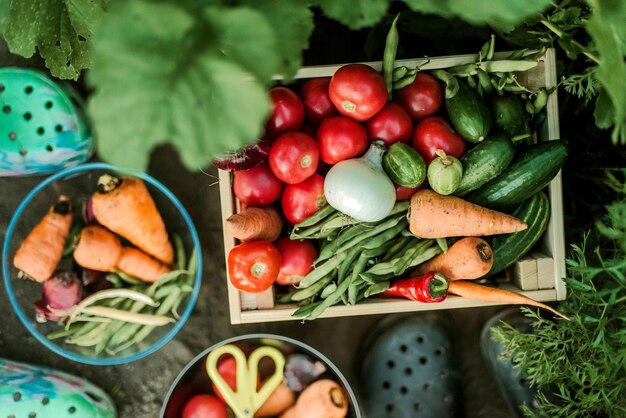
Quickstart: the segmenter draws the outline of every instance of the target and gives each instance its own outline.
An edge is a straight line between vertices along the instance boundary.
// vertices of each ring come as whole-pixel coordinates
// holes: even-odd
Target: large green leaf
[[[352,0],[348,1],[342,0],[317,0],[325,15],[338,21],[353,29],[360,29],[377,23],[385,14],[389,6],[389,0]]]
[[[261,13],[245,8],[208,8],[195,17],[174,3],[153,3],[142,0],[130,0],[116,4],[99,30],[94,45],[96,64],[88,79],[97,88],[89,106],[98,137],[98,151],[103,158],[116,164],[142,169],[147,166],[150,149],[157,145],[170,142],[178,149],[184,163],[191,169],[198,169],[206,165],[214,156],[258,138],[269,109],[269,102],[262,77],[267,77],[278,69],[279,61],[272,29]]]
[[[3,33],[11,52],[29,58],[38,50],[46,65],[54,76],[64,79],[77,79],[82,69],[91,68],[91,40],[96,26],[104,15],[104,10],[108,0],[29,0],[27,1],[10,1],[10,7],[8,19]]]
[[[3,34],[9,14],[10,10],[10,0],[0,0],[0,34]]]
[[[587,22],[587,30],[592,37],[596,48],[599,54],[600,63],[596,71],[596,76],[604,88],[605,93],[612,103],[613,113],[613,129],[612,136],[613,142],[626,144],[626,63],[624,58],[626,41],[626,3],[619,0],[589,0],[593,11],[591,19]],[[596,121],[604,119],[599,117],[596,110]]]
[[[281,57],[281,65],[278,72],[288,79],[294,76],[302,64],[302,51],[308,47],[308,41],[313,29],[313,15],[307,4],[304,0],[242,0],[241,3],[246,4],[263,13],[274,29],[277,36],[277,47]]]
[[[411,9],[418,12],[436,14],[446,17],[455,16],[474,24],[488,23],[492,24],[505,31],[512,30],[515,24],[520,23],[526,18],[544,10],[552,4],[551,0],[405,0]]]

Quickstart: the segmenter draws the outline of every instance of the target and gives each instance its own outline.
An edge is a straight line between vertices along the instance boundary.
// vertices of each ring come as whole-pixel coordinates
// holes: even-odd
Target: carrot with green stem
[[[73,218],[71,201],[69,197],[61,195],[56,203],[50,208],[48,212],[32,230],[20,245],[14,256],[13,261],[14,266],[30,278],[38,282],[43,282],[51,277],[61,259],[67,237],[70,231]]]
[[[122,246],[118,238],[109,231],[99,226],[89,226],[82,229],[74,250],[73,257],[77,264],[84,268],[103,272],[120,271],[146,282],[154,282],[164,274],[173,270],[169,266],[135,248]]]
[[[504,303],[508,304],[527,305],[545,309],[558,316],[569,321],[570,318],[562,314],[553,308],[521,294],[511,291],[505,289],[495,288],[478,284],[465,280],[449,281],[448,293],[467,298],[487,302]]]
[[[145,184],[141,179],[133,177],[116,177],[106,174],[100,177],[98,181],[98,191],[93,194],[90,200],[91,208],[96,219],[100,224],[123,237],[148,254],[168,265],[172,265],[174,260],[174,251],[161,216]]]
[[[418,266],[413,273],[419,275],[432,271],[440,273],[445,276],[448,280],[473,280],[484,276],[489,272],[494,262],[492,249],[486,241],[481,238],[475,237],[466,237],[457,241],[450,247],[446,253],[442,253]]]
[[[527,228],[527,224],[512,216],[476,205],[457,197],[440,195],[431,190],[421,190],[412,195],[410,209],[410,231],[415,235],[421,238],[437,238],[467,236],[483,236],[517,232]]]

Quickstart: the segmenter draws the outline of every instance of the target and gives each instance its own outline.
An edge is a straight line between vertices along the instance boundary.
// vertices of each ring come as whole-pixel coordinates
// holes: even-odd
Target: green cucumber
[[[494,237],[491,242],[494,262],[488,275],[492,275],[500,272],[510,266],[526,254],[540,238],[547,226],[550,216],[550,205],[547,197],[545,193],[540,191],[519,206],[511,215],[527,223],[528,228],[522,231],[514,233],[501,235]]]
[[[455,195],[462,196],[478,188],[501,173],[511,162],[515,152],[515,148],[508,136],[504,134],[497,134],[478,144],[464,155],[460,160],[463,166],[463,175],[460,185],[455,191]]]
[[[498,130],[509,135],[514,143],[516,143],[530,137],[531,133],[530,126],[530,115],[526,111],[521,101],[517,95],[511,94],[494,97],[491,102],[491,109],[495,125]]]
[[[404,143],[394,143],[389,148],[384,155],[382,163],[384,170],[393,182],[401,186],[412,188],[419,186],[424,180],[426,176],[426,165],[424,159],[415,149]]]
[[[466,200],[481,206],[497,210],[506,210],[515,207],[544,187],[556,176],[566,160],[568,153],[568,146],[565,141],[560,139],[546,141],[531,145],[519,151],[511,164],[499,175],[476,190],[465,196]]]
[[[466,140],[474,143],[482,141],[487,138],[492,126],[492,117],[489,109],[487,105],[475,90],[471,89],[465,81],[459,80],[459,88],[457,93],[453,97],[445,99],[446,106],[450,120],[455,130]]]

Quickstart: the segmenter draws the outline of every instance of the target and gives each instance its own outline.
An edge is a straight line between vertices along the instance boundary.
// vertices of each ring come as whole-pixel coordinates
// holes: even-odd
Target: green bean
[[[358,292],[363,285],[364,284],[358,284],[354,282],[352,282],[348,287],[348,302],[351,306],[356,304],[356,299]]]
[[[498,82],[495,78],[491,77],[490,79],[490,83],[491,83],[493,88],[495,89],[498,94],[499,95],[503,95],[502,91],[503,89],[499,86]]]
[[[322,234],[328,230],[332,230],[342,228],[360,223],[361,222],[346,215],[340,213],[340,216],[334,218],[323,224],[320,230]]]
[[[525,87],[516,85],[514,84],[508,84],[502,87],[502,89],[506,91],[515,93],[522,92],[526,91],[527,89]]]
[[[390,273],[378,275],[369,273],[361,273],[359,276],[363,283],[374,284],[391,279],[397,276],[393,273]]]
[[[497,61],[492,61],[482,62],[479,67],[489,73],[494,72],[517,72],[526,71],[535,67],[539,64],[537,60],[499,60]]]
[[[449,99],[453,97],[457,94],[459,87],[458,81],[452,74],[445,70],[434,70],[430,73],[435,77],[442,81],[446,84],[445,91],[445,98]]]
[[[296,288],[300,289],[307,288],[319,280],[323,277],[329,274],[340,265],[342,261],[346,258],[347,254],[345,253],[339,253],[334,257],[330,259],[323,264],[313,270],[303,278]]]
[[[402,275],[410,267],[413,260],[426,250],[431,244],[431,240],[425,240],[412,250],[414,251],[407,252],[396,265],[393,271],[395,275]],[[438,252],[440,252],[440,248],[436,247]]]
[[[535,109],[533,103],[529,101],[526,101],[525,104],[525,110],[531,115],[533,115],[535,113]]]
[[[392,216],[400,213],[405,212],[409,209],[410,205],[410,201],[400,201],[402,202],[397,202],[393,207],[391,211],[387,216],[386,218],[388,218]]]
[[[312,312],[320,305],[321,305],[322,301],[318,301],[320,302],[315,302],[299,308],[292,315],[292,316],[297,317],[304,317],[308,316]]]
[[[398,218],[392,218],[380,224],[376,227],[353,238],[339,247],[337,250],[337,254],[343,252],[365,240],[369,238],[377,235],[390,228],[394,227],[404,219],[405,219],[403,215],[402,217]]]
[[[395,67],[392,73],[392,81],[397,81],[402,78],[407,74],[409,70],[408,67],[405,66]]]
[[[338,282],[341,283],[347,276],[352,267],[354,262],[360,254],[363,249],[357,246],[351,249],[348,253],[346,257],[340,266],[338,272]]]
[[[507,58],[507,60],[517,60],[522,59],[527,50],[525,47],[524,49],[513,51]]]
[[[406,248],[402,255],[397,256],[394,258],[384,262],[375,264],[365,272],[375,275],[381,275],[393,273],[393,274],[398,275],[404,273],[406,267],[402,268],[409,263],[415,255],[430,245],[430,240],[418,240]]]
[[[436,241],[442,252],[446,253],[448,250],[447,238],[437,238]]]
[[[335,291],[320,303],[307,315],[306,314],[306,319],[311,320],[315,319],[321,315],[327,308],[339,302],[342,294],[346,292],[350,284],[349,280],[346,280],[340,284]]]
[[[416,77],[416,74],[411,74],[407,73],[404,77],[392,83],[392,90],[398,90],[403,88],[413,83]]]
[[[487,61],[492,60],[495,52],[495,36],[491,34],[491,39],[484,44],[481,49],[479,53],[479,60],[483,61]]]
[[[333,279],[333,275],[328,274],[312,285],[306,288],[298,290],[298,291],[293,293],[291,297],[291,301],[295,301],[297,302],[306,299],[310,297],[317,296],[319,292],[321,292],[325,286],[329,284]]]
[[[336,212],[337,212],[333,207],[328,204],[320,209],[311,216],[299,223],[294,226],[294,230],[301,228],[308,227],[314,225],[323,220],[328,216]]]
[[[406,269],[417,266],[441,253],[441,249],[436,246],[432,246],[424,251],[415,255],[416,256],[412,259]],[[403,273],[398,273],[401,274]]]
[[[365,291],[364,296],[366,298],[376,294],[382,293],[387,290],[390,286],[390,282],[389,281],[386,281],[382,282],[370,285]]]
[[[104,278],[115,288],[120,288],[124,286],[124,284],[121,279],[117,274],[106,274],[108,275]]]
[[[61,329],[57,331],[48,334],[47,337],[49,340],[53,340],[59,338],[65,337],[71,335],[76,332],[76,329],[81,326],[80,325],[78,326],[70,327],[70,329]],[[97,327],[97,323],[90,323],[96,325]]]
[[[344,292],[341,296],[341,300],[344,305],[348,305],[349,304],[348,299],[348,295],[345,293]]]
[[[534,114],[538,113],[546,106],[548,98],[548,92],[543,88],[541,89],[540,89],[536,92],[536,96],[533,102],[534,110]]]
[[[476,89],[477,88],[477,84],[476,80],[473,76],[469,75],[466,80],[470,88]]]
[[[479,83],[483,90],[486,94],[490,94],[493,90],[493,86],[492,86],[490,77],[489,76],[485,71],[480,68],[478,69],[477,70],[477,75],[479,82]]]
[[[478,63],[470,63],[466,64],[463,64],[448,68],[444,71],[453,76],[462,76],[475,75],[478,67]],[[444,70],[436,70],[432,73],[438,72]],[[445,82],[446,80],[441,79]]]
[[[408,222],[405,220],[401,219],[398,225],[385,231],[363,244],[362,248],[369,250],[373,249],[377,249],[380,247],[385,247],[384,250],[382,253],[377,253],[377,255],[384,254],[394,243],[389,241],[398,235],[402,230],[406,229]],[[386,247],[385,246],[386,243],[390,243]]]
[[[292,302],[291,296],[296,292],[292,291],[291,291],[277,299],[277,303],[282,304],[286,304]]]
[[[413,239],[418,239],[413,236],[404,236],[403,234],[399,234],[402,236],[398,239],[394,243],[387,251],[381,261],[386,261],[392,258],[399,252]]]
[[[382,69],[383,75],[387,87],[388,97],[391,100],[393,79],[394,65],[399,39],[399,35],[396,26],[397,21],[399,17],[399,13],[398,13],[392,23],[386,38],[385,49],[384,49]]]
[[[333,282],[332,282],[326,286],[322,291],[320,295],[321,300],[322,299],[325,299],[337,289],[337,285]]]
[[[131,285],[131,286],[135,286],[144,284],[146,283],[134,277],[124,273],[120,271],[115,271],[114,274],[115,274],[124,282]]]
[[[357,303],[365,298],[364,294],[365,294],[366,289],[364,288],[363,288],[358,292],[356,300]]]
[[[174,246],[176,250],[176,268],[181,270],[185,269],[186,265],[186,256],[183,242],[180,236],[174,233],[173,238],[174,242]]]

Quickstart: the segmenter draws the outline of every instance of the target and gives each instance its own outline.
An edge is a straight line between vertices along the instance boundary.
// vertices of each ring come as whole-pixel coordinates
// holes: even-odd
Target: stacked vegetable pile
[[[115,177],[104,173],[99,179],[97,191],[85,202],[74,202],[69,196],[61,195],[56,203],[26,237],[14,255],[13,263],[21,276],[43,284],[43,298],[35,304],[37,322],[57,321],[62,329],[47,336],[51,339],[65,337],[65,343],[86,347],[93,347],[96,353],[104,352],[113,355],[143,341],[155,328],[176,322],[178,317],[177,308],[192,291],[196,267],[195,249],[188,262],[181,239],[175,235],[173,247],[162,218],[145,184],[141,179],[132,177]]]
[[[336,303],[354,304],[373,295],[402,296],[424,302],[441,302],[448,292],[485,301],[538,304],[516,293],[466,282],[501,272],[529,251],[545,230],[549,219],[549,202],[542,190],[556,175],[567,157],[568,147],[562,139],[535,143],[535,131],[544,120],[548,93],[545,89],[532,91],[520,84],[514,72],[533,68],[545,51],[515,51],[506,59],[494,60],[494,38],[481,49],[477,62],[428,73],[394,65],[397,36],[394,22],[387,38],[382,75],[365,64],[347,64],[338,69],[331,78],[312,78],[301,85],[299,95],[285,86],[275,87],[268,92],[274,106],[262,141],[215,162],[219,168],[234,170],[233,189],[242,206],[241,212],[228,218],[227,228],[234,237],[242,241],[228,256],[229,278],[235,287],[245,292],[262,292],[274,284],[296,286],[279,299],[280,303],[296,302],[301,306],[294,315],[314,319]],[[480,236],[495,236],[489,243]],[[283,228],[281,212],[288,224]],[[398,281],[404,276],[422,275]],[[290,237],[280,235],[285,228]]]

